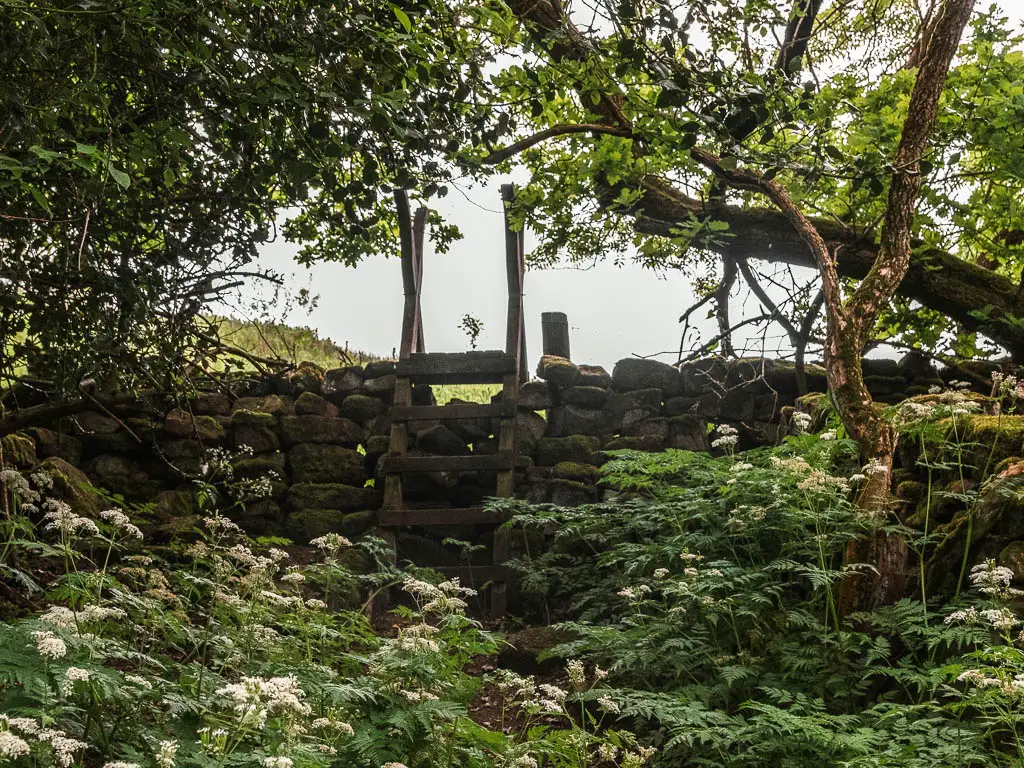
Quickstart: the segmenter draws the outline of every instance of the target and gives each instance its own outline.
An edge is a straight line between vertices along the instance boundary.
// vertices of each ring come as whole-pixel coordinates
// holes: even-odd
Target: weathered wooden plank
[[[405,525],[428,526],[501,524],[510,518],[508,511],[488,509],[483,507],[464,507],[462,508],[424,508],[402,509],[379,509],[377,515],[378,524],[382,526],[401,526]]]
[[[400,359],[396,365],[396,372],[399,377],[405,376],[415,379],[417,383],[499,383],[505,374],[518,371],[516,356],[497,351],[495,352],[434,353],[410,354],[407,359]]]
[[[436,406],[425,406],[393,407],[390,413],[392,419],[396,421],[425,420],[446,420],[459,419],[515,417],[515,404],[511,402],[499,402],[490,404],[468,403],[458,403]]]
[[[382,460],[382,468],[385,473],[451,471],[508,470],[515,466],[516,459],[515,455],[498,453],[486,455],[440,456],[427,456],[387,455]]]

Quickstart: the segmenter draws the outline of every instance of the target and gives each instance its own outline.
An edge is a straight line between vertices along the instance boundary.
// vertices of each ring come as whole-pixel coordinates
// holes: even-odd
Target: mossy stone
[[[270,472],[275,472],[282,478],[286,477],[285,469],[286,465],[286,454],[279,452],[271,452],[238,459],[233,464],[236,475],[243,478],[255,478],[263,476]]]
[[[368,477],[365,464],[365,456],[354,450],[334,445],[310,443],[304,443],[294,446],[288,453],[288,466],[294,483],[340,483],[361,486]]]
[[[54,485],[52,491],[52,495],[68,503],[76,513],[95,515],[107,505],[97,494],[93,486],[86,475],[80,470],[59,457],[51,456],[43,461],[39,468],[52,478]]]
[[[538,364],[537,373],[538,377],[553,384],[557,387],[563,389],[573,386],[579,378],[579,368],[566,358],[552,355],[543,355]]]
[[[295,483],[288,489],[288,504],[292,510],[309,509],[329,509],[351,511],[376,507],[379,503],[378,494],[374,488],[357,487],[338,483]]]
[[[916,504],[923,499],[927,492],[927,485],[917,481],[908,480],[898,484],[896,491],[896,496],[900,499],[911,504]]]
[[[45,428],[39,427],[31,427],[21,432],[34,440],[36,444],[36,452],[39,457],[46,458],[53,456],[59,457],[72,464],[76,464],[81,460],[83,449],[81,441],[73,436]]]
[[[32,439],[22,434],[10,434],[0,439],[0,448],[2,448],[3,464],[12,467],[23,470],[31,469],[37,463],[36,444]]]
[[[225,436],[224,428],[217,419],[211,416],[193,414],[180,410],[174,410],[167,414],[164,423],[164,429],[167,433],[177,437],[186,438],[195,438],[207,442],[216,443],[221,441]]]
[[[240,409],[233,412],[231,418],[231,424],[234,426],[247,426],[260,427],[270,429],[276,428],[278,421],[277,416],[273,413],[261,411]]]
[[[304,508],[295,511],[287,516],[285,527],[286,535],[296,541],[303,544],[327,533],[336,532],[341,532],[346,513],[338,509],[320,508]]]
[[[998,561],[1000,565],[1008,568],[1014,573],[1014,582],[1019,582],[1024,581],[1024,541],[1014,541],[1003,548],[999,555]]]
[[[581,435],[571,435],[565,437],[543,438],[537,443],[538,464],[545,466],[553,466],[563,462],[591,463],[591,455],[600,448],[600,442],[597,437]]]
[[[294,405],[295,414],[302,415],[337,416],[338,411],[337,407],[319,395],[309,391],[304,391],[296,399]]]
[[[339,553],[338,560],[340,564],[351,572],[357,574],[368,574],[373,572],[377,566],[372,556],[364,550],[356,547],[350,547]]]
[[[362,510],[346,514],[342,521],[342,526],[341,530],[344,535],[350,539],[354,539],[364,534],[370,529],[376,525],[377,516],[375,510]]]
[[[577,462],[562,462],[555,465],[552,469],[552,476],[554,477],[592,484],[597,482],[600,477],[600,471],[594,466]]]
[[[360,394],[353,394],[346,397],[342,402],[340,408],[340,415],[361,424],[368,422],[375,418],[387,410],[387,405],[378,398]]]

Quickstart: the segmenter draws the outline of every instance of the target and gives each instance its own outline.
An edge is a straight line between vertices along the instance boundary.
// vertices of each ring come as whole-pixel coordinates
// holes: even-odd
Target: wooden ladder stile
[[[508,291],[506,346],[504,350],[457,353],[426,353],[424,344],[420,302],[424,232],[429,210],[420,207],[414,219],[410,216],[408,197],[404,189],[395,192],[400,234],[403,283],[405,296],[400,354],[396,366],[396,380],[388,454],[383,459],[384,484],[383,505],[377,520],[394,562],[398,562],[398,526],[494,525],[491,566],[436,567],[440,572],[458,576],[474,588],[489,582],[489,615],[499,619],[507,610],[509,570],[504,564],[509,556],[509,532],[500,525],[507,519],[503,513],[477,506],[427,509],[406,507],[403,475],[414,472],[459,471],[493,471],[497,473],[496,496],[514,496],[517,452],[515,421],[519,384],[527,378],[522,294],[524,259],[523,233],[512,231],[508,210],[514,199],[513,185],[503,185],[501,192],[505,208],[505,250]],[[486,418],[499,420],[497,454],[473,454],[458,456],[408,456],[410,421]],[[413,386],[439,383],[466,384],[502,383],[501,401],[489,404],[413,405]],[[372,609],[377,614],[388,606],[387,592],[381,592]]]

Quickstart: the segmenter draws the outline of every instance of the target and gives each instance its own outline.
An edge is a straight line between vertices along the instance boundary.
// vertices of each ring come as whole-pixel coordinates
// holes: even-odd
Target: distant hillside
[[[295,327],[282,324],[253,322],[227,317],[214,317],[209,319],[219,324],[221,338],[224,343],[240,349],[256,357],[277,359],[293,363],[308,361],[327,369],[354,364],[363,364],[381,358],[364,351],[346,348],[327,338],[321,338],[317,331],[306,327]]]

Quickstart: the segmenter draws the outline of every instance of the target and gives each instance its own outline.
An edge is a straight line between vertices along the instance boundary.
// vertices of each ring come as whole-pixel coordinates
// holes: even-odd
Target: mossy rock
[[[232,426],[243,426],[260,427],[268,429],[276,429],[278,422],[278,418],[276,413],[244,409],[234,410],[231,416],[231,422]]]
[[[679,370],[672,366],[653,359],[627,358],[616,362],[612,374],[612,388],[620,392],[624,392],[652,388],[660,389],[666,398],[683,394],[683,378]]]
[[[354,450],[334,445],[310,443],[304,443],[294,446],[288,453],[288,465],[293,483],[343,483],[347,485],[362,486],[368,476],[363,455]]]
[[[358,487],[337,483],[295,483],[288,489],[288,503],[291,510],[310,509],[328,509],[352,511],[379,506],[378,492],[373,488]]]
[[[1018,583],[1024,581],[1024,541],[1017,541],[1012,542],[1003,548],[1000,553],[998,559],[999,565],[1009,568],[1013,572],[1014,576],[1013,580]]]
[[[543,355],[538,364],[537,373],[538,377],[553,384],[557,387],[563,389],[573,386],[580,376],[578,367],[569,360],[565,358],[552,355]]]
[[[26,435],[18,434],[11,434],[0,439],[0,449],[2,447],[3,465],[9,466],[22,470],[26,470],[34,467],[37,461],[35,442]]]
[[[911,480],[907,480],[899,483],[896,489],[896,496],[900,499],[910,504],[916,504],[922,500],[927,494],[927,486],[923,483]]]
[[[296,394],[308,392],[318,394],[322,391],[324,376],[324,369],[310,361],[301,361],[295,370],[285,375],[292,392]]]
[[[338,559],[339,563],[353,573],[362,575],[372,573],[376,568],[376,564],[372,556],[362,549],[355,547],[351,547],[344,550],[339,554]]]
[[[234,414],[240,411],[256,412],[274,415],[281,415],[293,412],[292,401],[273,394],[263,396],[238,398],[233,407]]]
[[[238,459],[233,463],[235,474],[239,477],[248,479],[261,477],[270,472],[276,472],[279,477],[286,478],[286,454],[279,452],[271,452]]]
[[[600,477],[600,471],[594,466],[577,462],[561,462],[554,466],[551,473],[553,477],[593,484],[597,482]]]
[[[36,444],[36,453],[40,458],[58,457],[74,465],[81,460],[83,449],[81,441],[73,436],[46,428],[36,427],[30,427],[21,432],[33,439]]]
[[[43,461],[39,468],[51,477],[54,484],[51,494],[69,504],[74,511],[80,514],[95,515],[102,509],[108,506],[97,494],[93,485],[82,471],[60,458],[51,456]]]
[[[564,462],[591,463],[591,455],[600,448],[600,442],[597,437],[581,435],[571,435],[566,437],[548,438],[542,438],[537,444],[538,464],[545,466],[552,466]]]
[[[347,537],[354,540],[364,534],[376,525],[377,517],[376,511],[372,510],[363,510],[347,513],[342,522],[341,532]]]
[[[625,450],[631,450],[649,452],[659,452],[665,449],[665,440],[657,435],[632,435],[628,436],[620,436],[609,441],[605,447],[604,451]]]
[[[338,412],[337,407],[319,395],[310,391],[306,391],[299,395],[294,404],[294,410],[297,415],[304,415],[337,416]]]
[[[378,398],[360,394],[353,394],[346,397],[342,402],[340,408],[340,415],[361,424],[368,422],[385,412],[387,408],[386,404]]]
[[[196,415],[180,410],[174,410],[167,414],[164,423],[164,430],[175,437],[188,438],[195,438],[205,442],[216,443],[221,441],[225,436],[224,428],[217,419],[211,416]]]
[[[285,524],[286,535],[297,542],[306,543],[327,533],[342,531],[343,522],[348,513],[341,510],[325,508],[304,508],[293,512],[287,516]]]
[[[154,517],[158,520],[166,520],[191,518],[197,513],[196,498],[192,492],[181,490],[165,490],[158,494],[153,502]]]

